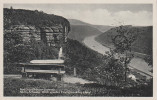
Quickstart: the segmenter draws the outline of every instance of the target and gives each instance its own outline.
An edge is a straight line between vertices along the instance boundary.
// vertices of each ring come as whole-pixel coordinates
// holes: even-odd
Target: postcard
[[[2,51],[1,60],[2,64],[1,71],[1,89],[2,99],[14,99],[18,98],[25,99],[34,99],[38,98],[51,99],[66,99],[70,96],[70,99],[78,99],[75,97],[80,97],[79,99],[106,99],[137,99],[137,97],[146,100],[153,100],[156,96],[156,76],[157,74],[155,66],[156,65],[155,58],[157,54],[156,41],[157,43],[156,29],[157,21],[156,0],[130,0],[126,1],[116,0],[107,1],[97,0],[99,1],[92,0],[82,1],[84,0],[74,1],[70,0],[64,1],[50,0],[40,1],[21,1],[16,0],[12,1],[2,1],[1,6],[1,15],[3,19],[1,25],[1,43]]]

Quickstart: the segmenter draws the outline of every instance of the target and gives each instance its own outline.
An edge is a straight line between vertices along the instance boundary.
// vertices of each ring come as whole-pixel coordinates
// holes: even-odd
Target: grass
[[[69,91],[76,91],[76,90],[79,86],[80,85],[70,84],[71,83],[56,82],[47,80],[39,79],[32,79],[16,78],[5,78],[4,81],[4,96],[53,96],[64,95],[61,93],[49,93],[51,92],[41,93],[48,89],[54,90],[53,91],[53,92],[62,91],[60,90]],[[20,88],[21,90],[24,89],[45,89],[41,91],[40,92],[40,93],[28,93],[28,91],[24,93],[20,93]]]
[[[123,96],[149,96],[152,94],[151,91],[149,91],[149,95],[146,90],[150,90],[150,88],[150,86],[135,87],[129,88],[125,88],[123,89],[118,87],[112,86],[102,85],[94,83],[95,84],[85,84],[83,85],[78,83],[74,84],[62,82],[58,82],[41,79],[37,79],[21,78],[4,78],[4,96],[27,96],[31,97],[38,96],[49,96],[47,97],[54,96],[92,96],[112,96],[116,97]]]
[[[37,79],[33,79],[15,78],[5,78],[4,81],[4,96],[111,96],[120,95],[120,90],[117,88],[112,89],[109,87],[102,87],[102,86],[100,87],[96,85],[91,85],[85,84],[87,85],[82,85],[78,83],[74,84],[62,82],[56,82],[47,80]],[[41,89],[41,91],[37,93],[37,92],[31,93],[33,92],[29,93],[28,94],[28,90],[32,90],[33,89]],[[20,93],[20,91],[26,92],[24,93]],[[22,90],[26,89],[25,90],[25,91]]]

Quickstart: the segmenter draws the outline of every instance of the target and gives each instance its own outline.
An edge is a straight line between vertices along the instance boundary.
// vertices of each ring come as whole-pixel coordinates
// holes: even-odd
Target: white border
[[[0,30],[1,34],[0,35],[0,57],[1,57],[0,61],[1,65],[0,70],[0,100],[11,100],[9,99],[21,100],[21,99],[25,100],[30,99],[28,100],[41,99],[54,100],[54,99],[58,100],[62,99],[75,100],[89,99],[93,100],[97,99],[104,100],[104,99],[109,100],[123,100],[121,99],[128,100],[134,100],[138,99],[143,100],[156,100],[157,98],[157,67],[156,69],[157,63],[154,61],[156,61],[157,53],[157,33],[156,35],[157,29],[157,0],[39,0],[41,1],[37,0],[0,0],[0,26],[1,24]],[[153,59],[154,60],[153,63],[153,97],[4,97],[3,94],[3,4],[5,4],[6,3],[13,3],[22,4],[26,3],[30,4],[35,3],[42,4],[55,3],[64,4],[68,3],[75,4],[79,3],[84,4],[93,4],[98,3],[117,4],[124,4],[128,3],[135,4],[153,4],[153,56],[154,54]]]

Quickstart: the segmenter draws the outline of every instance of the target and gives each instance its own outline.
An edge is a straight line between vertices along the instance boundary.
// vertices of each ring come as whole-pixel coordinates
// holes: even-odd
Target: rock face
[[[12,25],[9,29],[5,29],[5,32],[8,33],[16,33],[20,34],[21,38],[22,36],[23,42],[30,42],[31,37],[35,39],[35,40],[39,42],[40,40],[41,42],[40,30],[36,29],[35,26],[27,25]]]
[[[23,43],[24,42],[28,43],[31,39],[32,38],[34,38],[36,41],[41,42],[41,41],[45,43],[46,45],[53,46],[60,46],[65,42],[67,41],[67,36],[70,30],[70,25],[67,19],[66,19],[62,17],[51,14],[51,15],[42,12],[36,11],[25,10],[19,9],[8,9],[4,8],[4,32],[7,33],[16,33],[20,34],[23,39]]]
[[[66,25],[65,27],[60,26],[62,25],[59,26],[55,25],[57,26],[48,27],[44,27],[36,28],[35,26],[27,25],[12,25],[9,29],[5,29],[5,32],[8,33],[13,33],[17,32],[16,33],[20,34],[23,39],[23,42],[28,43],[30,42],[31,38],[34,38],[37,42],[41,42],[42,41],[46,44],[50,46],[56,46],[57,44],[61,45],[65,42],[67,41],[67,37],[68,33]]]
[[[67,41],[68,32],[67,29],[68,29],[65,25],[64,27],[61,25],[55,25],[57,26],[47,27],[41,27],[40,29],[40,33],[41,39],[44,43],[49,45],[50,46],[56,46],[58,44],[60,46],[65,42]]]

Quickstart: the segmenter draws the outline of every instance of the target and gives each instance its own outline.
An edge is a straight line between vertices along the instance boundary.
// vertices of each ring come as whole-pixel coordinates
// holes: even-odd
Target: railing
[[[66,71],[58,70],[37,70],[29,69],[25,69],[25,72],[38,73],[51,73],[60,74],[64,74],[65,72]]]

